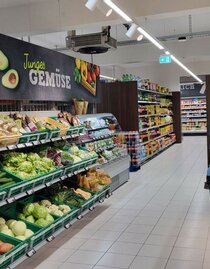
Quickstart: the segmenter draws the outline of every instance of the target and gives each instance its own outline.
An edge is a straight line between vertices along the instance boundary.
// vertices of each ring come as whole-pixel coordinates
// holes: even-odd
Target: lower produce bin
[[[26,253],[28,249],[28,243],[22,242],[21,241],[3,234],[0,234],[0,240],[5,243],[9,243],[15,246],[9,251],[2,255],[0,255],[0,267],[1,269],[5,269],[12,263],[18,259]]]

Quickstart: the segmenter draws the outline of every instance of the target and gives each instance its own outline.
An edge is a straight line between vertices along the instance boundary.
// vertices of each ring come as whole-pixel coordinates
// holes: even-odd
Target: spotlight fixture
[[[134,23],[132,23],[130,27],[126,33],[126,36],[130,38],[134,38],[138,41],[141,41],[143,39],[143,35],[141,33],[139,36],[139,33],[137,31],[138,26]]]
[[[166,56],[167,55],[168,55],[172,54],[168,51],[165,51]]]
[[[85,5],[90,11],[94,11],[97,6],[98,2],[98,0],[88,0]]]
[[[97,8],[107,17],[111,15],[112,11],[112,8],[111,8],[105,4],[103,0],[88,0],[85,5],[89,10],[93,11]]]

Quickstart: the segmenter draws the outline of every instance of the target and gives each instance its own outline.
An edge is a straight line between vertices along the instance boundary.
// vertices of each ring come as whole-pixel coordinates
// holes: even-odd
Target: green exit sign
[[[161,55],[159,58],[159,63],[162,64],[167,64],[172,62],[171,57],[170,55]]]

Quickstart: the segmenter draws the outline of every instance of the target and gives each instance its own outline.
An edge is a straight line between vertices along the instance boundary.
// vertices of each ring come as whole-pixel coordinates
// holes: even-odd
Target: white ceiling
[[[127,29],[123,26],[124,21],[120,19],[114,12],[109,19],[105,18],[98,10],[91,12],[84,7],[86,0],[0,0],[0,32],[14,36],[28,41],[28,36],[30,36],[30,42],[50,49],[65,48],[65,39],[68,30],[76,29],[78,34],[100,31],[102,25],[112,25],[111,35],[119,41],[129,41],[125,34]],[[174,2],[162,0],[132,0],[128,1],[124,0],[113,0],[131,16],[136,18],[140,25],[157,37],[181,35],[189,32],[189,15],[192,15],[192,32],[203,32],[210,31],[210,0],[185,0],[177,0]],[[135,50],[138,55],[130,60],[128,59],[134,50],[133,46],[126,47],[126,52],[120,46],[116,53],[111,53],[111,56],[98,57],[100,64],[104,64],[111,65],[116,63],[123,66],[135,67],[144,63],[156,61],[160,52],[153,46],[152,51],[153,59],[147,51],[152,45],[137,45]],[[210,54],[207,48],[199,54],[194,45],[192,50],[191,41],[185,43],[185,46],[180,49],[179,42],[177,41],[171,45],[174,51],[180,53],[180,57],[187,62],[208,59]],[[200,38],[200,42],[205,43],[207,38]],[[167,41],[167,45],[170,49],[171,43]],[[186,53],[189,47],[191,54]],[[71,54],[68,50],[63,53]],[[148,54],[148,58],[143,56]],[[110,59],[108,63],[106,57]],[[123,54],[119,53],[123,50]],[[198,44],[197,46],[203,47]]]

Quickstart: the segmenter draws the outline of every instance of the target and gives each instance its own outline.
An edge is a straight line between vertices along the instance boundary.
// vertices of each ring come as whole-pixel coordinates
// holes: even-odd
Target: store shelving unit
[[[192,135],[199,134],[197,135],[206,134],[207,130],[207,119],[206,112],[207,114],[206,107],[206,99],[203,95],[198,97],[186,97],[182,98],[181,103],[182,123],[182,131],[184,135]]]
[[[173,144],[176,136],[176,143],[181,143],[181,125],[180,102],[180,92],[166,93],[168,92],[160,92],[156,90],[145,87],[138,88],[136,80],[127,82],[101,83],[103,103],[98,104],[97,111],[101,113],[107,111],[115,115],[118,119],[123,131],[127,132],[128,150],[131,157],[131,171],[138,169],[145,160],[146,156],[140,160],[139,156],[143,153],[142,151],[149,143],[154,149],[154,156],[157,155],[155,147],[159,144],[159,154],[161,151],[160,149],[168,145],[168,139],[170,139],[171,144]],[[140,111],[140,108],[145,108],[147,107],[154,107],[153,111]],[[138,132],[140,137],[137,143],[136,132]],[[156,132],[148,138],[148,132]],[[147,135],[147,139],[142,137],[143,135]],[[139,123],[143,122],[147,123],[144,125]],[[152,157],[148,150],[148,156]]]
[[[140,156],[142,164],[146,162],[170,146],[174,144],[176,140],[173,129],[173,122],[172,97],[172,93],[168,92],[160,92],[148,89],[144,87],[138,88],[138,99],[139,123],[140,143],[141,151]]]
[[[71,169],[69,170],[64,166],[55,171],[53,171],[49,174],[40,176],[38,178],[30,180],[26,180],[21,183],[16,184],[5,190],[0,190],[0,207],[5,206],[11,206],[21,198],[29,196],[56,183],[61,182],[72,177],[80,173],[85,172],[92,167],[103,168],[112,178],[112,184],[106,187],[100,192],[93,195],[91,199],[87,200],[81,207],[71,211],[63,216],[58,218],[50,225],[40,231],[26,241],[21,242],[15,250],[15,251],[5,255],[0,256],[0,269],[13,268],[21,262],[31,256],[34,255],[39,248],[51,241],[60,233],[66,229],[69,229],[76,221],[80,219],[91,210],[92,211],[98,204],[103,202],[105,198],[109,197],[113,191],[126,182],[129,178],[129,158],[126,150],[123,147],[119,149],[119,155],[112,158],[102,163],[97,162],[97,157],[80,162],[72,165]],[[102,144],[104,139],[104,147],[100,147],[100,151],[112,149],[119,146],[119,144],[105,145],[105,141],[108,139],[113,140],[116,134],[114,130],[109,131],[109,123],[115,123],[116,127],[119,125],[115,117],[111,114],[93,115],[81,116],[81,121],[84,123],[91,121],[92,123],[96,120],[103,125],[101,126],[86,128],[81,132],[81,128],[79,126],[77,132],[71,135],[53,138],[34,141],[30,143],[21,143],[4,147],[0,147],[0,152],[4,153],[7,151],[31,148],[59,141],[67,141],[71,143],[75,143],[83,147],[85,147],[87,143],[97,143],[99,140]]]

